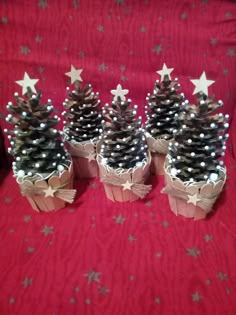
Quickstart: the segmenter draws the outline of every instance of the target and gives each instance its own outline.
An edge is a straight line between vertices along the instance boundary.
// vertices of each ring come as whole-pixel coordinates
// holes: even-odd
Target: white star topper
[[[214,83],[216,81],[211,80],[207,80],[205,71],[204,70],[200,78],[198,79],[189,80],[195,85],[195,88],[193,92],[193,95],[199,93],[197,92],[202,92],[208,96],[208,87]]]
[[[167,75],[168,75],[168,76],[171,81],[170,73],[171,75],[171,72],[175,69],[173,68],[167,68],[166,64],[164,62],[162,70],[156,71],[161,77],[161,81],[165,80],[164,79],[164,76]]]
[[[38,79],[31,79],[27,73],[25,71],[23,80],[14,81],[19,85],[22,86],[23,90],[22,88],[22,93],[23,95],[27,93],[27,88],[30,88],[31,89],[33,93],[37,93],[35,88],[34,85],[40,80]]]
[[[127,89],[125,89],[123,90],[121,85],[119,83],[116,88],[116,90],[111,90],[111,94],[114,95],[114,101],[116,101],[119,96],[123,102],[124,100],[125,102],[126,98],[125,95],[128,94],[129,90]]]
[[[66,76],[67,74],[68,78],[69,76],[71,80],[71,84],[72,84],[77,81],[81,81],[81,82],[83,81],[80,75],[82,73],[83,69],[78,69],[78,70],[72,65],[71,64],[71,68],[70,72],[65,73]]]

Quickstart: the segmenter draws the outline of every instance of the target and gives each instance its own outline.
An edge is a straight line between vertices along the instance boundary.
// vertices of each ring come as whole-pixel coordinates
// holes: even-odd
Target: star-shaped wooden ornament
[[[88,157],[89,162],[93,160],[95,160],[95,153],[91,152],[89,152]]]
[[[170,73],[171,75],[171,72],[175,69],[173,68],[167,68],[166,64],[164,62],[162,70],[156,71],[161,77],[161,81],[165,80],[164,79],[164,76],[167,75],[168,75],[168,76],[171,81]]]
[[[19,85],[22,86],[23,90],[22,88],[22,93],[23,95],[27,93],[27,88],[30,88],[34,94],[35,92],[36,94],[36,90],[34,86],[39,80],[40,79],[31,79],[27,73],[27,72],[24,73],[24,77],[23,80],[14,81]]]
[[[71,68],[70,72],[65,73],[66,76],[67,74],[68,78],[69,76],[71,80],[71,84],[72,84],[77,81],[83,82],[81,81],[83,81],[80,75],[82,73],[83,69],[77,69],[72,65],[71,64]]]
[[[50,186],[48,186],[48,188],[44,190],[43,190],[45,194],[45,197],[50,197],[48,196],[53,197],[54,197],[54,195],[56,191],[55,189],[54,189]]]
[[[202,200],[200,199],[202,198],[198,198],[197,194],[193,194],[195,195],[188,195],[188,198],[187,203],[191,203],[195,205],[196,206],[198,201]]]
[[[116,90],[111,90],[111,94],[114,95],[114,101],[116,101],[119,96],[123,102],[124,101],[126,100],[125,94],[126,95],[127,95],[129,91],[128,89],[122,89],[122,87],[119,83],[116,88]]]
[[[133,185],[133,183],[132,183],[127,180],[124,184],[121,184],[121,185],[123,188],[123,190],[131,190],[131,188]]]
[[[211,80],[209,80],[206,78],[206,74],[204,70],[200,78],[198,79],[189,80],[195,85],[195,88],[193,94],[193,95],[199,93],[199,92],[203,92],[204,94],[208,95],[208,87],[212,85],[215,81]]]

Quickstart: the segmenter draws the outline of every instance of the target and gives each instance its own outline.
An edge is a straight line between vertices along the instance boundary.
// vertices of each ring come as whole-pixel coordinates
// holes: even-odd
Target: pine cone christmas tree
[[[137,106],[131,107],[131,100],[126,100],[124,95],[128,93],[128,90],[122,90],[121,85],[118,85],[116,90],[111,91],[115,96],[110,108],[107,103],[103,113],[107,120],[103,122],[103,134],[101,137],[101,144],[99,144],[100,151],[97,158],[100,171],[101,182],[103,182],[107,197],[113,201],[134,201],[140,198],[144,198],[147,193],[151,190],[151,186],[143,185],[149,173],[150,157],[147,146],[144,131],[141,127],[141,116],[136,120],[136,112]]]
[[[72,203],[73,202],[76,191],[71,189],[73,177],[70,156],[64,148],[64,145],[61,139],[61,133],[55,128],[59,121],[59,116],[50,117],[53,110],[50,99],[46,105],[40,105],[41,92],[34,96],[28,88],[28,100],[21,98],[15,92],[16,106],[9,102],[6,108],[10,112],[6,119],[9,123],[14,124],[14,130],[5,130],[8,134],[11,146],[8,153],[12,154],[15,160],[13,163],[13,171],[21,190],[22,195],[26,196],[32,207],[38,211],[40,210],[47,211],[59,209],[64,207],[66,202]]]
[[[198,106],[192,105],[185,101],[184,111],[181,113],[180,118],[181,127],[174,132],[174,141],[170,143],[165,166],[165,176],[166,186],[161,192],[168,194],[168,196],[171,210],[177,215],[182,215],[189,218],[202,219],[212,210],[215,202],[222,190],[226,179],[226,170],[221,159],[224,155],[226,141],[229,135],[225,133],[230,124],[227,123],[228,115],[214,113],[223,105],[222,101],[215,102],[202,93],[198,93]]]
[[[229,125],[226,121],[229,116],[221,114],[213,114],[223,105],[222,101],[213,102],[213,98],[208,98],[202,93],[198,93],[198,106],[188,104],[188,102],[185,103],[185,108],[180,117],[181,128],[177,130],[174,135],[174,142],[170,144],[169,153],[169,162],[171,165],[171,173],[184,181],[195,181],[218,180],[219,172],[223,165],[223,161],[219,159],[223,156],[226,148],[225,144],[228,136],[225,132]]]
[[[95,158],[96,154],[96,146],[99,136],[102,131],[102,124],[101,126],[102,116],[99,107],[100,105],[99,94],[93,92],[91,84],[87,84],[84,90],[78,80],[75,83],[75,89],[71,92],[67,87],[68,97],[63,104],[66,109],[66,111],[62,113],[66,120],[64,130],[67,147],[73,158],[74,164],[74,169],[76,177],[89,178],[96,177],[98,174],[98,170],[97,163]]]
[[[17,93],[15,93],[16,105],[13,105],[10,101],[6,107],[10,113],[6,119],[8,122],[14,124],[14,130],[5,130],[9,135],[10,144],[9,153],[13,155],[15,162],[13,162],[13,169],[16,176],[34,176],[37,174],[49,174],[56,171],[61,172],[64,170],[65,166],[68,166],[68,154],[65,150],[61,138],[60,132],[54,128],[59,123],[59,116],[50,117],[53,110],[50,99],[46,105],[40,105],[41,92],[34,96],[29,90],[29,99],[25,100],[19,97]]]
[[[137,106],[131,107],[131,100],[127,100],[122,101],[120,96],[118,96],[117,100],[112,102],[111,108],[110,109],[107,104],[105,108],[108,110],[108,123],[104,123],[104,133],[102,137],[101,155],[103,156],[103,160],[109,167],[127,169],[133,168],[136,166],[140,166],[147,157],[147,146],[144,134],[141,125],[141,117],[135,119]]]
[[[83,89],[78,80],[75,85],[75,90],[71,91],[67,87],[68,97],[63,104],[67,111],[63,113],[63,114],[67,121],[65,123],[65,133],[67,141],[72,141],[81,142],[91,140],[96,140],[99,136],[101,131],[102,125],[101,127],[102,116],[100,110],[99,111],[100,102],[98,93],[94,93],[90,84],[89,84]]]
[[[173,139],[173,130],[178,128],[178,118],[181,108],[181,104],[184,99],[184,95],[176,93],[180,90],[180,85],[177,78],[172,82],[168,75],[165,75],[163,80],[161,83],[157,80],[155,84],[154,89],[152,94],[149,93],[147,97],[148,104],[146,112],[147,121],[145,125],[145,129],[149,132],[152,137],[156,139],[161,138],[167,140]]]

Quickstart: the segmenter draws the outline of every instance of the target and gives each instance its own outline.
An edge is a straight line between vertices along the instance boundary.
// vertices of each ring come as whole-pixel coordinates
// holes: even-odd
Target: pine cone
[[[177,94],[180,88],[177,78],[175,81],[171,81],[168,75],[164,75],[164,80],[160,83],[156,81],[152,95],[149,93],[146,99],[148,102],[148,106],[146,106],[146,113],[147,121],[145,125],[145,129],[150,133],[152,137],[156,139],[160,137],[169,140],[173,138],[173,130],[178,129],[178,118],[181,108],[181,103],[183,102],[184,96],[183,94]]]
[[[13,163],[14,174],[23,176],[26,175],[33,176],[38,173],[51,173],[56,170],[61,171],[65,168],[63,165],[67,164],[66,160],[68,157],[60,137],[60,132],[54,128],[60,120],[58,116],[50,117],[53,110],[50,99],[46,105],[40,105],[41,92],[36,95],[28,95],[30,99],[26,100],[19,97],[17,93],[15,95],[16,103],[15,107],[10,101],[6,108],[10,113],[6,119],[9,123],[13,123],[15,126],[13,130],[4,130],[10,135],[8,136],[11,146],[8,151],[16,159]]]
[[[213,98],[208,98],[202,93],[198,93],[198,106],[191,105],[186,101],[184,110],[180,117],[181,128],[174,134],[174,140],[169,147],[169,162],[171,165],[171,173],[184,181],[195,181],[216,180],[223,165],[223,161],[218,161],[223,155],[226,148],[225,144],[229,134],[224,134],[229,125],[226,122],[229,116],[221,114],[213,114],[217,109],[223,105],[222,101],[218,101],[218,103],[213,102]]]
[[[68,111],[63,113],[63,116],[66,118],[65,127],[66,140],[79,142],[97,139],[99,136],[102,128],[101,124],[102,116],[98,108],[100,104],[100,100],[98,100],[98,93],[95,94],[92,90],[92,87],[89,83],[83,90],[80,84],[77,84],[74,91],[70,92],[68,91],[68,100],[65,101],[63,105]]]
[[[118,96],[116,101],[112,101],[112,107],[108,109],[108,104],[105,108],[109,110],[108,116],[108,121],[104,122],[102,139],[101,154],[106,164],[113,168],[119,168],[128,169],[140,165],[147,156],[147,147],[143,131],[141,128],[141,118],[135,120],[137,106],[130,108],[131,100],[126,101],[122,101],[120,97]]]

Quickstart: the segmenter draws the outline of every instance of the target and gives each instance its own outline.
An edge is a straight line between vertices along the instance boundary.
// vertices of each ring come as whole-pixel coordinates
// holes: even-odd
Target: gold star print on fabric
[[[55,233],[53,231],[53,226],[49,226],[45,225],[44,227],[40,232],[44,234],[46,236],[50,234],[51,234]]]
[[[86,274],[83,274],[85,275],[83,276],[88,278],[88,284],[91,284],[93,282],[100,282],[99,276],[101,275],[101,272],[97,272],[92,269]]]

